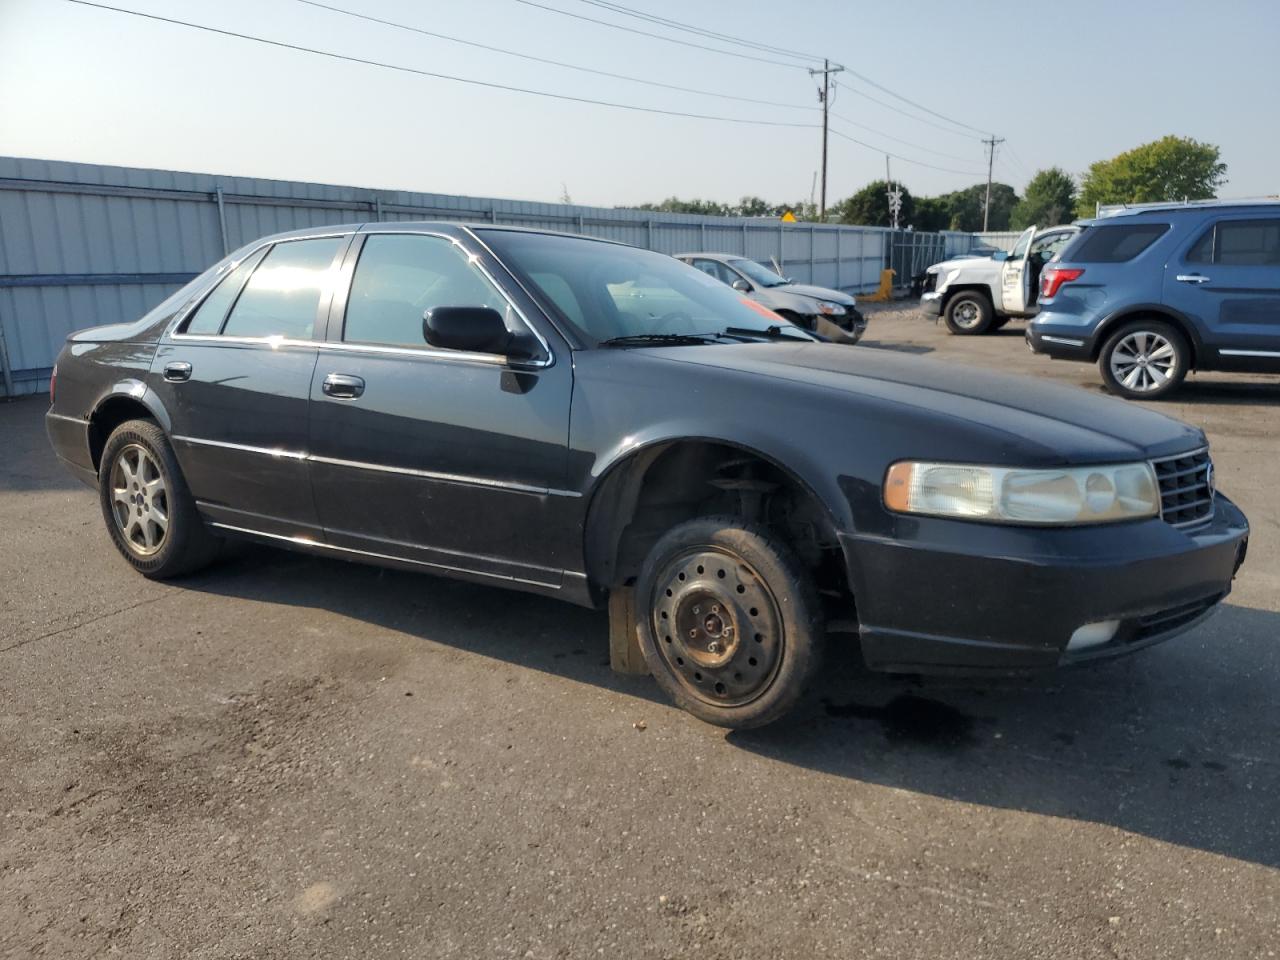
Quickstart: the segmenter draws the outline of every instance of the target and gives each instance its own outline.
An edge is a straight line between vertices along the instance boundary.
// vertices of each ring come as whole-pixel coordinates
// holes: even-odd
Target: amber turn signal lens
[[[898,512],[908,512],[910,503],[910,487],[915,465],[909,462],[894,463],[889,469],[884,486],[883,497],[885,505],[891,510]]]

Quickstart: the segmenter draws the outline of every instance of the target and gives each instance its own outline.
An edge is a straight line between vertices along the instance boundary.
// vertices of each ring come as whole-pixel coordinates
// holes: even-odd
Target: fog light
[[[1120,620],[1109,620],[1083,625],[1075,630],[1068,641],[1067,651],[1075,651],[1091,648],[1109,642],[1115,635],[1120,624]]]

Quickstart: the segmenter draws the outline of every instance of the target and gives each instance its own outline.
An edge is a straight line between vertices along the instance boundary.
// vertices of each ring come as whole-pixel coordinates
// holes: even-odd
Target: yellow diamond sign
[[[788,210],[780,218],[782,222],[793,223],[797,222],[797,219],[792,211]]]

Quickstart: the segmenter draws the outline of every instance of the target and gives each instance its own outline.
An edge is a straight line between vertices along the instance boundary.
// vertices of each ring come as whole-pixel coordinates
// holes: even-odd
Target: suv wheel
[[[945,321],[948,328],[955,335],[978,335],[986,332],[991,325],[994,317],[994,311],[990,299],[983,293],[976,291],[963,291],[953,296],[948,302],[945,313]]]
[[[779,719],[797,703],[819,670],[823,634],[819,599],[808,574],[788,546],[763,527],[731,516],[697,518],[674,527],[654,545],[640,572],[636,593],[640,644],[650,672],[676,704],[704,721],[731,728],[757,727]]]
[[[1110,391],[1130,399],[1156,399],[1173,391],[1184,380],[1190,361],[1190,353],[1185,336],[1170,324],[1155,320],[1143,320],[1124,325],[1106,341],[1099,355],[1099,369]]]
[[[100,504],[108,530],[118,550],[133,567],[149,579],[164,579],[190,573],[208,564],[216,555],[221,540],[210,533],[200,518],[168,440],[154,421],[139,419],[125,422],[109,436],[102,454],[99,471]]]

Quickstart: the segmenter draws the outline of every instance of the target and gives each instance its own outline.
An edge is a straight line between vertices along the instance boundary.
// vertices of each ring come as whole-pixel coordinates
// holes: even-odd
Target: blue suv
[[[1025,332],[1032,350],[1052,357],[1098,363],[1102,378],[1113,393],[1129,398],[1154,399],[1175,390],[1190,369],[1280,373],[1280,202],[1205,202],[1129,209],[1115,215],[1080,223],[1083,229],[1042,272],[1038,314]]]

